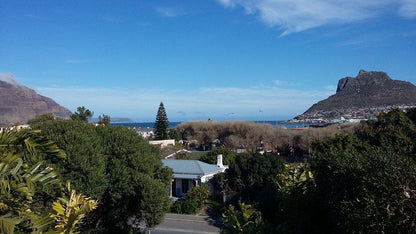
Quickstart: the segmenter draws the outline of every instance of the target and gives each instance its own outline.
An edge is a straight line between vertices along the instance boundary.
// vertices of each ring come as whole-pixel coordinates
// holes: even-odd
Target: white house
[[[164,166],[172,169],[173,173],[172,185],[169,191],[171,196],[179,197],[194,187],[200,185],[207,182],[211,189],[213,188],[208,182],[215,174],[220,173],[225,171],[228,167],[227,165],[223,165],[222,160],[222,155],[217,155],[217,163],[216,165],[204,163],[204,162],[196,160],[183,160],[165,159],[161,159]]]
[[[175,145],[175,140],[173,139],[170,139],[166,140],[153,140],[149,141],[149,144],[156,145],[160,145],[161,148],[166,147],[170,145]]]

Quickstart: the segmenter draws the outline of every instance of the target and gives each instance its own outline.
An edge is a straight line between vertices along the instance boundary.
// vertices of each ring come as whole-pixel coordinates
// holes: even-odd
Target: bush
[[[187,194],[190,198],[196,201],[198,205],[198,207],[201,207],[205,200],[209,197],[210,193],[210,190],[207,184],[203,184],[203,185],[195,187],[192,188]]]
[[[185,200],[180,200],[173,204],[171,208],[171,211],[175,213],[182,214],[195,214],[197,210],[198,205],[197,201],[196,201],[192,199],[187,199]]]
[[[228,209],[222,215],[224,227],[223,228],[223,233],[235,234],[240,233],[254,234],[259,233],[263,233],[262,230],[263,224],[262,220],[261,213],[256,210],[252,205],[246,204],[240,201],[239,201],[237,209],[234,205],[229,205]]]

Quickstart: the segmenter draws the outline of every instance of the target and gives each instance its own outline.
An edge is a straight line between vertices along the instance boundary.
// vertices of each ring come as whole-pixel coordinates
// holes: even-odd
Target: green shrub
[[[198,205],[198,207],[201,207],[205,200],[209,197],[210,193],[210,190],[207,184],[203,184],[203,185],[195,187],[192,188],[187,194],[190,198],[196,201]]]
[[[192,214],[196,213],[198,205],[197,201],[196,201],[192,199],[187,199],[185,200],[180,200],[173,204],[171,208],[171,211],[175,213],[182,214]]]
[[[188,200],[184,200],[182,204],[182,209],[184,214],[192,214],[196,213],[197,208],[198,204],[197,201],[196,201],[192,199],[186,199]]]
[[[173,204],[171,207],[171,212],[179,214],[182,214],[182,202],[180,201],[178,201],[174,203]]]

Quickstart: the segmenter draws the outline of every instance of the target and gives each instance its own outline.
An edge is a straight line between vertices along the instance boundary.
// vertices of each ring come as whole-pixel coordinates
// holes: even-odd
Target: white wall
[[[149,141],[150,144],[155,145],[160,145],[161,147],[165,147],[169,145],[175,145],[175,141],[174,139],[171,139],[167,140],[155,140]]]

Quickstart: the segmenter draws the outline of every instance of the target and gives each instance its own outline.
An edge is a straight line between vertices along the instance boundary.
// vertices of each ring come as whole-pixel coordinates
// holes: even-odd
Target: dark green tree
[[[168,132],[169,139],[175,139],[175,141],[177,141],[181,140],[181,136],[179,132],[174,128],[170,128],[169,127]]]
[[[416,173],[414,161],[407,155],[395,151],[394,145],[377,146],[352,134],[351,136],[339,136],[324,142],[318,142],[312,145],[313,155],[312,167],[317,187],[317,195],[320,199],[321,206],[326,211],[328,219],[327,227],[331,227],[333,233],[411,233],[415,230],[416,210]],[[391,141],[385,141],[386,144],[396,144]],[[379,130],[386,131],[384,128]]]
[[[169,124],[165,109],[162,101],[159,106],[154,127],[154,131],[156,141],[157,140],[164,140],[169,138],[168,131]]]
[[[111,121],[110,116],[103,114],[101,117],[101,114],[98,118],[99,122],[98,120],[98,124],[103,125],[109,126]]]
[[[28,124],[31,125],[47,121],[54,120],[55,118],[55,116],[51,113],[47,113],[45,114],[39,115],[34,118],[35,119],[28,120]]]
[[[103,139],[98,133],[98,128],[92,125],[82,121],[68,121],[58,119],[51,121],[39,122],[31,124],[31,128],[41,130],[41,134],[53,140],[61,148],[66,152],[67,157],[65,160],[51,161],[60,172],[65,181],[71,181],[74,189],[95,199],[101,199],[105,189],[108,185],[108,178],[106,175],[106,166],[108,159],[108,155],[106,154]]]
[[[217,162],[217,156],[220,154],[224,155],[223,156],[223,164],[225,165],[229,165],[233,163],[237,154],[233,151],[227,148],[219,147],[214,147],[211,151],[201,157],[200,160],[209,164],[216,164]]]
[[[87,122],[90,120],[94,113],[88,109],[87,109],[83,106],[80,107],[78,107],[76,112],[70,116],[72,120],[77,120]]]
[[[171,181],[171,170],[164,168],[160,160],[160,151],[155,147],[150,145],[135,132],[123,127],[102,126],[98,127],[82,121],[58,120],[40,122],[30,127],[40,129],[42,134],[55,141],[57,145],[66,151],[67,159],[60,162],[55,162],[54,167],[60,171],[65,180],[70,180],[79,192],[100,200],[98,208],[89,215],[82,227],[82,231],[96,230],[100,233],[136,233],[142,228],[153,226],[161,222],[164,214],[168,208],[168,187]]]

